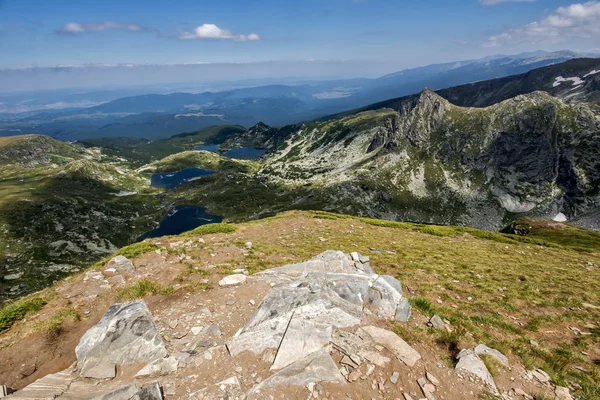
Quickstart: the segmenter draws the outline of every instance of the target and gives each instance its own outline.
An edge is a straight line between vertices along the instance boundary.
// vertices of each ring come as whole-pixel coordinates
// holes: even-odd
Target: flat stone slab
[[[136,377],[158,376],[165,375],[176,372],[178,367],[179,362],[176,357],[171,356],[171,357],[156,360],[148,364],[138,372],[135,376]]]
[[[146,363],[166,357],[167,351],[159,332],[154,323],[152,315],[143,301],[137,301],[129,303],[119,303],[110,307],[98,324],[88,330],[81,339],[75,350],[78,363],[78,372],[85,377],[94,377],[100,379],[102,374],[110,372],[117,365],[129,365],[137,363]]]
[[[328,324],[324,324],[306,319],[300,314],[296,314],[292,318],[286,331],[277,353],[273,364],[270,370],[276,370],[281,369],[295,362],[324,347],[329,343],[332,332],[332,326]]]
[[[51,399],[56,398],[65,392],[76,378],[75,374],[72,374],[70,370],[66,370],[55,374],[51,374],[39,379],[22,389],[6,397],[8,399]]]
[[[237,286],[242,284],[246,281],[247,277],[246,275],[242,274],[233,274],[235,275],[230,275],[220,280],[218,283],[220,287],[226,287]]]
[[[255,393],[259,390],[263,388],[282,386],[305,386],[312,382],[322,382],[345,383],[347,382],[340,372],[336,364],[325,349],[321,349],[317,351],[283,369],[265,380],[252,389],[251,393]]]
[[[369,335],[375,343],[377,343],[383,346],[393,353],[398,359],[410,367],[413,367],[421,357],[419,353],[415,350],[396,334],[390,331],[373,326],[368,326],[364,327],[361,327],[359,331],[361,331]]]
[[[248,351],[258,355],[262,354],[266,349],[278,349],[286,329],[293,314],[291,311],[286,314],[263,322],[248,329],[243,330],[228,340],[226,344],[227,349],[232,356]]]
[[[133,272],[135,271],[135,267],[131,261],[127,258],[121,255],[118,255],[109,261],[106,265],[106,269],[113,268],[117,271]]]
[[[308,261],[296,264],[292,264],[259,272],[253,276],[271,277],[290,280],[298,279],[310,273],[323,273],[334,274],[338,273],[345,274],[349,274],[364,273],[350,264],[349,258],[343,252],[339,251],[328,250]]]

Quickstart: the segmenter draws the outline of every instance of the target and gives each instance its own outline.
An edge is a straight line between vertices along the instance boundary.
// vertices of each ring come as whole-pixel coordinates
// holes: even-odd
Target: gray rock
[[[390,276],[380,276],[373,284],[371,289],[365,299],[365,306],[381,318],[387,319],[391,319],[395,317],[397,307],[402,298],[402,288],[400,283],[394,278]]]
[[[235,335],[227,341],[226,346],[230,354],[234,356],[245,351],[249,351],[257,355],[262,354],[265,350],[278,348],[293,313],[289,312],[286,314],[269,319],[252,326],[247,326],[242,331]]]
[[[375,272],[373,268],[371,267],[370,262],[363,262],[362,265],[362,269],[365,273],[370,274],[375,274]]]
[[[532,372],[533,376],[541,383],[547,383],[551,381],[551,377],[544,371],[540,369],[538,369],[533,371]]]
[[[140,389],[135,384],[131,384],[105,394],[95,397],[91,400],[128,400],[132,399],[136,395],[137,395]]]
[[[276,370],[281,369],[307,356],[311,353],[324,347],[329,343],[332,332],[332,326],[328,324],[323,324],[306,319],[301,315],[294,315],[289,324],[280,345],[273,364],[270,370]]]
[[[458,354],[457,358],[458,362],[455,368],[458,371],[464,371],[478,378],[495,392],[497,392],[497,388],[494,380],[489,371],[481,359],[471,350],[464,349]]]
[[[202,337],[211,338],[216,338],[222,335],[222,333],[219,328],[216,324],[212,324],[203,328],[198,334],[198,336]]]
[[[20,390],[8,396],[7,399],[53,399],[63,394],[77,377],[68,370],[66,370],[55,374],[51,374],[39,379]]]
[[[116,374],[116,364],[108,363],[103,363],[99,365],[92,365],[88,367],[82,375],[87,378],[98,379],[98,380],[111,379],[115,378]]]
[[[310,273],[347,274],[353,274],[359,272],[357,269],[351,266],[347,256],[343,252],[337,251],[329,250],[308,261],[301,263],[288,265],[263,271],[254,276],[273,277],[283,279],[298,279],[305,276]]]
[[[411,307],[409,302],[407,298],[403,297],[397,306],[395,316],[395,320],[402,322],[408,322],[409,319],[411,315]]]
[[[433,385],[438,386],[440,385],[440,383],[438,379],[433,375],[429,372],[426,372],[426,377]]]
[[[163,395],[162,390],[158,382],[155,382],[143,387],[131,400],[163,400]]]
[[[165,375],[176,372],[178,367],[179,362],[176,357],[169,357],[157,360],[156,360],[148,364],[134,376],[136,377],[159,376]]]
[[[131,261],[127,258],[121,255],[118,255],[109,261],[106,266],[108,268],[113,268],[118,271],[133,272],[135,271],[135,267]]]
[[[420,378],[416,381],[421,389],[427,400],[436,400],[434,393],[436,390],[434,386],[427,382],[428,381],[424,378]]]
[[[557,400],[573,400],[573,398],[571,394],[569,389],[565,387],[557,386],[555,390],[555,393]]]
[[[129,303],[119,303],[110,307],[98,324],[91,328],[84,334],[76,348],[76,353],[79,373],[83,376],[98,375],[97,371],[106,371],[114,369],[116,365],[126,365],[151,362],[163,358],[167,355],[167,351],[149,310],[142,300]]]
[[[445,324],[439,315],[434,315],[429,321],[430,324],[436,329],[442,330],[446,330],[446,326]]]
[[[305,358],[294,363],[268,378],[253,388],[251,394],[266,387],[289,386],[305,386],[312,382],[324,382],[345,383],[346,381],[338,369],[336,364],[324,348],[310,354]]]
[[[475,347],[474,352],[478,355],[482,355],[484,354],[491,357],[506,368],[510,367],[509,361],[507,357],[499,351],[491,348],[483,344],[480,344]]]
[[[100,281],[104,279],[104,276],[102,272],[94,271],[90,271],[86,272],[83,280],[86,281],[93,280]]]
[[[395,333],[373,326],[364,326],[366,327],[361,327],[359,331],[361,331],[369,335],[374,342],[383,346],[393,353],[400,360],[410,367],[413,367],[421,358],[420,354],[409,345]]]
[[[220,280],[218,283],[220,287],[226,287],[237,286],[242,284],[246,281],[247,277],[246,275],[242,274],[233,274],[235,275],[230,275]]]
[[[393,384],[396,384],[398,382],[400,375],[398,372],[394,372],[390,378],[390,382]]]

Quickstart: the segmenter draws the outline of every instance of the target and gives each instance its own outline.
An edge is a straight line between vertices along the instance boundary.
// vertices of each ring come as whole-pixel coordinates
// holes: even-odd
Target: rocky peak
[[[412,108],[405,107],[400,113],[399,130],[398,134],[407,139],[416,147],[426,147],[429,145],[432,132],[436,130],[440,124],[445,114],[452,106],[452,105],[436,93],[431,90],[426,88],[422,92]]]

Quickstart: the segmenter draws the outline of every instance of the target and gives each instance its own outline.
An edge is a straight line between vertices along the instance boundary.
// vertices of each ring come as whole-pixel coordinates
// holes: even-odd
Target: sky
[[[350,74],[369,76],[427,64],[477,58],[494,54],[515,54],[523,51],[568,49],[578,51],[600,51],[600,1],[576,2],[572,0],[214,0],[0,0],[0,69],[83,65],[219,63],[273,63],[284,66],[294,62],[345,63]]]

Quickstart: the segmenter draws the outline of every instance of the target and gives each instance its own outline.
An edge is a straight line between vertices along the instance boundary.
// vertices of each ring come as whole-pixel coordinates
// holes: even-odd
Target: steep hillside
[[[162,216],[148,179],[139,175],[125,165],[111,163],[103,159],[98,153],[42,136],[34,135],[1,138],[0,165],[0,299],[9,298],[46,286],[58,277],[65,276],[129,243],[142,233],[151,228]]]
[[[0,166],[11,164],[16,164],[22,166],[31,167],[40,166],[46,164],[64,164],[75,159],[80,159],[89,154],[74,146],[58,141],[46,136],[40,135],[23,135],[19,136],[12,136],[0,137]]]
[[[38,396],[70,398],[97,396],[134,384],[144,386],[158,381],[166,398],[286,398],[421,399],[426,392],[438,399],[563,399],[596,400],[600,394],[598,381],[600,353],[600,236],[559,223],[531,220],[520,222],[528,231],[519,236],[457,227],[425,226],[317,212],[291,212],[264,220],[234,225],[212,224],[179,237],[158,238],[121,249],[115,261],[105,261],[52,287],[0,309],[0,381],[17,390],[15,398],[25,398],[36,386],[23,389],[36,380]],[[390,301],[400,301],[408,314],[388,314]],[[92,372],[90,364],[106,367]],[[43,381],[38,379],[64,371]]]
[[[100,148],[104,155],[118,159],[125,159],[130,162],[132,166],[137,167],[150,162],[155,161],[173,154],[193,149],[195,145],[204,144],[220,144],[230,138],[244,133],[247,129],[238,125],[218,125],[194,131],[178,134],[166,139],[152,141],[152,140],[129,137],[86,139],[77,142],[87,148]]]

